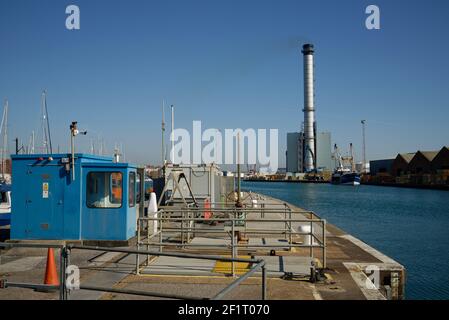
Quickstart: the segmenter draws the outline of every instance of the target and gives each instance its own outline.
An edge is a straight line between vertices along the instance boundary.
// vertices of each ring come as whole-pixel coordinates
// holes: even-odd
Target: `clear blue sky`
[[[301,45],[306,42],[314,43],[316,50],[316,115],[319,131],[332,131],[334,141],[343,146],[353,141],[359,157],[361,153],[361,119],[367,119],[367,154],[370,159],[392,157],[397,153],[436,149],[449,144],[449,1],[303,1],[225,0],[192,1],[0,0],[0,97],[9,99],[10,107],[9,128],[10,151],[16,136],[26,143],[32,130],[39,130],[40,96],[42,89],[47,89],[53,144],[67,151],[70,121],[77,120],[81,128],[89,130],[89,136],[77,139],[81,149],[87,152],[91,138],[104,137],[110,152],[115,142],[124,144],[127,160],[139,163],[158,163],[160,158],[160,120],[162,99],[176,106],[176,127],[192,128],[192,120],[202,120],[204,126],[214,128],[279,128],[280,160],[284,165],[286,132],[298,130],[302,121],[303,93]],[[365,7],[370,4],[379,5],[381,12],[381,31],[368,31],[365,27]],[[65,28],[65,7],[70,4],[79,5],[81,13],[81,31],[70,31]]]

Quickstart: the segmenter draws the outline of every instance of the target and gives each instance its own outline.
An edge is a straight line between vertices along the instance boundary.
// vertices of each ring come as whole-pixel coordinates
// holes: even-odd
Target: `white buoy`
[[[157,212],[158,212],[156,195],[153,191],[150,195],[150,199],[148,209],[148,216],[152,218],[157,218]],[[158,221],[156,220],[152,220],[153,224],[153,233],[154,235],[157,231],[158,227]]]

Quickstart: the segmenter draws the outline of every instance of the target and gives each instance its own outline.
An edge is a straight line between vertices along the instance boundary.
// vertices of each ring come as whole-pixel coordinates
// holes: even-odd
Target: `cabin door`
[[[64,227],[64,181],[57,170],[49,170],[45,167],[33,166],[27,173],[32,176],[27,180],[31,182],[27,187],[27,197],[26,202],[27,210],[27,237],[31,239],[64,239],[63,231]]]

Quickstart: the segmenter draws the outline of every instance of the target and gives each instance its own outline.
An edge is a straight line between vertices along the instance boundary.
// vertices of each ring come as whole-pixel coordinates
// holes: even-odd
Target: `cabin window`
[[[120,208],[122,205],[122,188],[123,182],[122,173],[118,172],[88,172],[86,184],[87,195],[86,199],[88,208]]]
[[[128,193],[129,207],[134,207],[136,203],[136,173],[134,172],[130,172],[129,174]]]

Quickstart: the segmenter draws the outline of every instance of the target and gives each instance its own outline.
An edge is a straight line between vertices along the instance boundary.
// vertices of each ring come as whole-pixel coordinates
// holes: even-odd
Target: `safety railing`
[[[270,207],[256,208],[249,206],[245,208],[225,207],[212,203],[211,208],[163,207],[159,211],[148,216],[139,218],[138,223],[138,231],[137,248],[144,247],[148,250],[152,247],[158,247],[160,253],[165,248],[200,248],[229,250],[233,258],[238,257],[238,249],[282,249],[305,248],[309,249],[309,255],[313,260],[315,248],[321,250],[322,267],[326,269],[326,220],[322,219],[312,211],[292,210],[287,204],[270,204]],[[236,231],[248,235],[257,236],[282,234],[287,243],[272,244],[262,243],[263,244],[238,243],[235,238]],[[209,235],[230,237],[230,243],[221,244],[194,243],[190,241],[198,235],[205,237]],[[294,231],[294,225],[301,226],[308,226],[308,231]],[[294,241],[299,236],[304,237],[305,241],[301,243]],[[151,223],[157,223],[157,228],[146,228]],[[224,223],[223,228],[218,228],[215,224]],[[175,242],[171,239],[177,238],[177,234],[181,240]],[[263,228],[255,227],[262,224],[267,227]],[[232,276],[236,268],[232,264]],[[210,213],[211,217],[206,219],[205,215]],[[147,257],[146,266],[151,260]],[[273,216],[279,217],[274,220]]]
[[[11,282],[6,279],[0,279],[0,289],[10,288],[14,287],[19,288],[26,288],[46,292],[50,291],[59,290],[59,296],[60,300],[65,300],[65,272],[62,271],[67,269],[66,250],[65,245],[59,244],[20,243],[0,243],[0,248],[6,249],[15,248],[20,248],[51,249],[59,249],[59,286],[42,284],[32,283],[15,282]]]
[[[67,268],[70,264],[72,250],[82,250],[108,252],[131,254],[135,254],[137,257],[141,255],[162,256],[229,262],[233,263],[238,262],[247,263],[251,266],[249,270],[224,288],[213,297],[203,297],[187,296],[175,294],[167,294],[158,292],[134,290],[119,288],[94,286],[90,285],[80,284],[77,290],[84,290],[143,296],[161,298],[200,300],[216,300],[224,297],[244,281],[253,275],[259,270],[261,270],[261,296],[262,300],[266,300],[267,287],[265,261],[261,259],[246,259],[207,255],[180,253],[175,253],[141,250],[77,245],[70,244],[66,245],[36,244],[22,243],[0,243],[0,248],[9,248],[18,247],[25,248],[56,248],[60,250],[60,286],[55,286],[32,283],[27,283],[11,282],[6,279],[0,279],[0,289],[4,289],[12,287],[47,291],[54,290],[59,290],[59,296],[60,300],[67,300],[72,290],[67,284],[66,273]],[[139,264],[136,267],[136,273],[139,274]]]

